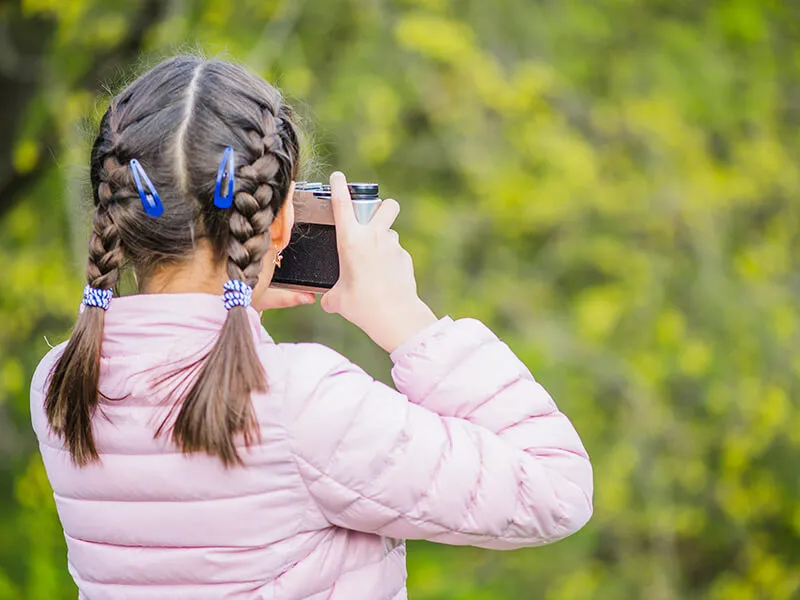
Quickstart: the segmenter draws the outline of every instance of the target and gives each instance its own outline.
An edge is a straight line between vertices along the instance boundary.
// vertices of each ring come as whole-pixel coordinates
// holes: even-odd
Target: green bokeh
[[[322,177],[334,166],[358,180],[375,180],[404,207],[396,227],[415,260],[420,292],[438,314],[479,317],[500,334],[547,388],[581,433],[595,466],[595,517],[582,532],[554,546],[507,553],[409,543],[409,593],[412,600],[457,599],[628,600],[648,599],[777,600],[800,597],[800,313],[800,28],[800,3],[750,0],[527,0],[282,0],[201,1],[14,0],[0,6],[2,74],[30,71],[34,86],[6,138],[8,166],[0,165],[0,182],[26,181],[0,200],[0,455],[0,600],[53,600],[77,597],[66,569],[64,540],[28,421],[28,384],[40,356],[68,335],[80,297],[87,225],[86,159],[91,133],[112,90],[164,57],[185,50],[234,58],[281,87],[299,109],[313,154],[306,167],[309,177]],[[328,343],[385,380],[389,366],[362,333],[313,306],[264,316],[277,340],[315,340]],[[38,59],[13,51],[13,31],[40,31]],[[3,87],[4,103],[24,89]],[[123,45],[141,23],[133,49]]]

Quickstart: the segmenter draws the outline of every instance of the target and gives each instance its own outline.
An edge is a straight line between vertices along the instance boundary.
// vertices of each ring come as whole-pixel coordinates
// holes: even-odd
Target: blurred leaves
[[[33,98],[16,117],[8,168],[35,177],[0,224],[0,599],[72,598],[62,538],[27,421],[27,382],[48,345],[65,339],[79,299],[85,242],[86,164],[90,134],[108,98],[87,72],[113,88],[170,53],[195,50],[240,60],[283,89],[298,108],[316,156],[305,169],[307,178],[324,177],[332,166],[359,180],[375,180],[404,206],[397,228],[414,257],[421,292],[439,314],[480,317],[501,334],[570,415],[593,457],[596,477],[596,516],[583,532],[552,547],[505,553],[410,543],[409,587],[411,598],[654,599],[788,599],[800,596],[800,479],[796,467],[800,444],[798,311],[800,231],[800,8],[789,2],[596,0],[535,1],[421,0],[240,1],[129,2],[24,0],[21,14],[56,23]],[[383,378],[388,366],[362,334],[312,307],[265,315],[265,323],[278,340],[313,339],[330,344]],[[145,54],[137,63],[131,58],[123,40],[136,41]]]

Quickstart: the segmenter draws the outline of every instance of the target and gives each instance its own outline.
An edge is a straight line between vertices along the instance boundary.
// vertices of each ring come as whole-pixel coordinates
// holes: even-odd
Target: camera
[[[333,287],[339,277],[339,262],[330,186],[320,183],[297,182],[294,194],[295,221],[290,242],[284,251],[281,265],[275,268],[271,286],[299,291],[323,293]],[[348,183],[357,220],[363,224],[370,221],[380,205],[378,183]]]

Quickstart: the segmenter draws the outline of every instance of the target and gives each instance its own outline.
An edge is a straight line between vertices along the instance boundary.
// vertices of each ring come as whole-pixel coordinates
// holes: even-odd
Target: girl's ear
[[[289,188],[286,198],[281,208],[278,212],[270,226],[270,231],[271,245],[280,249],[285,248],[289,243],[294,222],[294,212],[293,199],[295,188],[295,181],[292,181]]]

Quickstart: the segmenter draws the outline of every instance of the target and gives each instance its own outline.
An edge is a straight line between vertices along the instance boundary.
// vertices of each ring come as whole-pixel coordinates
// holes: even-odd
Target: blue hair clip
[[[141,165],[137,159],[130,160],[130,166],[135,182],[145,213],[154,218],[162,215],[164,211],[164,207],[154,186]]]
[[[224,151],[217,175],[214,193],[214,206],[218,208],[225,209],[229,208],[232,204],[235,178],[234,171],[234,149],[229,146]],[[223,188],[223,179],[225,180],[224,189]]]

